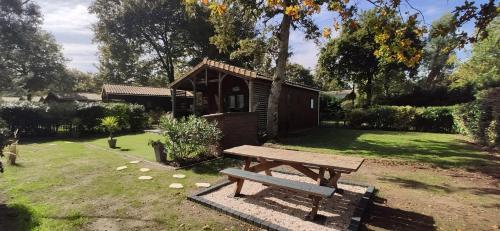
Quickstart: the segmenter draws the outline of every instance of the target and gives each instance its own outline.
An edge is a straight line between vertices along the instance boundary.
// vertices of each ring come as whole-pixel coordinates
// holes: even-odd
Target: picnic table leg
[[[250,167],[251,162],[251,158],[246,158],[245,161],[245,165],[243,166],[243,170],[248,170]]]
[[[320,168],[319,171],[317,180],[317,184],[321,186],[325,184],[323,184],[324,182],[324,178],[325,168]]]
[[[236,189],[234,195],[234,197],[238,197],[241,196],[241,191],[243,186],[244,180],[242,179],[237,179],[236,184]]]
[[[267,161],[265,159],[261,158],[257,158],[257,160],[261,163],[265,164]],[[270,169],[265,169],[267,170],[264,170],[266,175],[271,176],[272,176],[271,171]]]
[[[336,172],[332,169],[329,169],[330,178],[329,181],[329,186],[334,187],[339,194],[343,194],[343,190],[338,188],[338,181],[341,176],[341,174],[340,172]]]
[[[312,200],[312,209],[309,213],[305,218],[306,220],[310,220],[310,221],[314,220],[316,216],[319,209],[319,204],[322,198],[314,196],[310,196]]]

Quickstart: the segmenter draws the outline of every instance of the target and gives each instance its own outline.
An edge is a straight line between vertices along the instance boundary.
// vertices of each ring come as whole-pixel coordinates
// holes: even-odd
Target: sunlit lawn
[[[222,230],[226,228],[247,229],[248,227],[217,212],[186,201],[186,195],[197,190],[193,183],[200,182],[213,183],[223,178],[217,172],[227,166],[235,165],[232,161],[222,160],[198,166],[193,169],[176,171],[144,162],[137,165],[128,164],[129,160],[142,159],[154,161],[153,149],[147,144],[150,139],[159,139],[160,135],[145,133],[117,136],[119,149],[112,150],[107,147],[107,138],[95,138],[67,141],[62,140],[54,141],[24,142],[20,147],[19,166],[7,166],[5,173],[0,175],[0,230],[57,230],[94,229],[107,226],[123,229],[182,230],[186,229],[199,230],[208,225],[215,230]],[[426,133],[353,130],[330,128],[319,128],[303,134],[282,139],[280,144],[287,148],[331,154],[356,155],[372,158],[391,158],[437,164],[441,166],[480,166],[488,163],[487,154],[471,147],[459,135]],[[174,182],[184,184],[185,188],[180,190],[169,189],[169,185]],[[434,179],[419,178],[424,184],[442,184]],[[172,178],[173,173],[185,173],[187,178],[179,180]],[[140,181],[136,178],[142,175],[149,175],[154,178],[150,181]],[[370,179],[372,173],[354,175],[357,179]],[[390,180],[407,176],[402,173],[383,177]],[[150,172],[142,173],[137,170],[142,167],[152,168]],[[128,169],[116,171],[116,166],[127,165]],[[397,183],[389,181],[390,187],[402,187]],[[443,193],[440,188],[436,188],[437,192]]]
[[[155,161],[155,157],[154,152],[152,147],[147,144],[151,140],[159,140],[157,139],[165,140],[160,135],[152,133],[139,133],[137,134],[127,135],[123,135],[116,137],[117,141],[117,150],[122,151],[130,155],[137,156],[151,161]],[[107,138],[100,138],[96,139],[90,141],[91,144],[96,145],[103,148],[108,148]]]
[[[177,230],[180,226],[191,229],[198,230],[207,225],[218,230],[241,224],[219,216],[217,212],[187,202],[186,195],[196,190],[194,183],[199,182],[214,182],[220,179],[217,171],[224,167],[225,162],[218,162],[188,170],[175,171],[154,165],[143,163],[135,165],[127,163],[131,160],[105,147],[106,138],[85,142],[69,143],[65,141],[40,142],[20,145],[19,166],[6,166],[5,173],[0,175],[0,230],[59,230],[94,229],[98,226],[118,224],[118,229],[132,229],[136,226],[156,230]],[[143,153],[145,158],[150,159],[146,153],[151,151],[147,144],[147,139],[155,136],[148,134],[119,136],[120,147],[131,149],[127,153]],[[185,188],[178,190],[170,189],[168,185],[175,182],[184,184]],[[141,181],[136,178],[142,175],[149,175],[154,178],[149,181]],[[182,173],[188,176],[184,179],[175,179],[171,176],[175,173]],[[140,167],[147,167],[153,170],[146,173],[139,172]],[[128,165],[128,169],[116,171],[117,166]],[[203,219],[193,219],[196,217],[203,217]]]
[[[358,155],[373,158],[392,158],[402,160],[416,161],[435,164],[445,167],[454,166],[463,166],[488,164],[488,154],[468,144],[463,136],[455,134],[425,133],[421,132],[405,132],[343,129],[330,127],[323,127],[305,133],[300,135],[288,137],[280,140],[280,145],[291,149],[332,154]]]

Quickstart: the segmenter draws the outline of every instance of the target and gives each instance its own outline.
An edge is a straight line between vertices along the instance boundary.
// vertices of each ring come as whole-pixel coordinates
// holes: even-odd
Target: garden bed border
[[[275,231],[288,231],[289,229],[285,228],[250,215],[245,214],[212,201],[209,201],[201,196],[208,194],[234,182],[225,179],[205,189],[199,191],[187,197],[189,200],[220,212],[260,228]],[[375,189],[374,186],[368,185],[347,180],[339,180],[339,183],[357,186],[366,187],[366,191],[356,206],[347,229],[349,231],[356,231],[360,229],[363,219],[363,217],[368,208],[373,198]]]

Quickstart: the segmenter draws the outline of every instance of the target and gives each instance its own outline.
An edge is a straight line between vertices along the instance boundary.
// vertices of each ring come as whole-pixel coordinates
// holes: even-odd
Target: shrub
[[[454,117],[453,113],[454,109],[453,107],[428,107],[426,108],[419,108],[417,113],[415,117],[415,129],[418,131],[442,132],[449,133],[453,133],[457,132],[455,124]]]
[[[348,113],[347,119],[350,125],[355,128],[361,128],[361,127],[385,130],[395,130],[408,131],[412,130],[434,132],[446,132],[451,133],[455,132],[455,127],[453,113],[453,107],[439,107],[417,108],[406,106],[402,107],[394,106],[377,106],[367,109],[355,109]]]
[[[469,103],[458,106],[455,112],[455,118],[460,132],[471,137],[477,142],[483,145],[494,146],[500,146],[500,87],[482,91],[477,96],[477,100]]]
[[[118,118],[113,116],[108,116],[104,118],[103,118],[101,122],[101,126],[103,126],[109,133],[109,138],[112,139],[113,139],[113,133],[117,131],[119,128]]]
[[[166,152],[170,160],[173,160],[174,162],[181,163],[190,159],[196,158],[209,153],[211,145],[217,144],[221,137],[221,132],[217,127],[215,123],[211,123],[203,118],[192,116],[186,118],[176,119],[169,116],[165,116],[161,118],[160,125],[166,138],[165,145]]]
[[[146,120],[144,106],[136,104],[114,103],[105,104],[105,116],[112,116],[117,117],[119,125],[122,129],[127,130],[136,131],[144,128]]]
[[[321,119],[336,120],[340,120],[344,119],[345,115],[345,111],[342,108],[341,103],[342,105],[342,100],[341,100],[336,97],[332,95],[326,94],[321,94],[320,97],[320,110]]]
[[[350,125],[351,126],[355,128],[360,128],[363,124],[367,122],[368,113],[366,110],[360,109],[355,109],[348,113],[347,119]]]
[[[4,156],[3,153],[3,149],[7,146],[8,142],[8,139],[10,135],[10,131],[7,126],[7,123],[1,119],[0,120],[0,158]],[[0,173],[3,173],[3,165],[1,161],[0,162]]]
[[[139,105],[118,103],[109,104],[97,103],[55,103],[47,104],[25,101],[26,102],[6,103],[0,104],[0,117],[6,121],[10,130],[18,129],[23,136],[45,136],[61,132],[59,128],[63,126],[71,130],[75,130],[82,133],[94,133],[102,131],[101,123],[101,119],[107,116],[114,116],[118,118],[121,131],[136,131],[144,128],[146,119],[143,106]]]
[[[90,133],[101,130],[100,122],[103,117],[104,119],[106,110],[101,104],[97,103],[77,103],[76,112],[75,117],[80,120],[77,125],[78,130],[83,132]]]

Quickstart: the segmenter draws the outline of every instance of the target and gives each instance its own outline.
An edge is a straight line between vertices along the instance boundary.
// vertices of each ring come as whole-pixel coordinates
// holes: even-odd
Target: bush
[[[412,131],[410,130],[433,132],[444,132],[451,133],[455,132],[455,127],[453,113],[453,107],[438,107],[416,108],[408,106],[399,107],[397,106],[376,106],[368,109],[355,109],[348,113],[347,119],[350,125],[355,128],[368,128],[386,130],[391,130]]]
[[[453,112],[454,112],[454,107],[429,107],[425,108],[419,108],[417,113],[415,117],[415,130],[420,131],[440,132],[451,133],[456,133],[457,131],[455,124]]]
[[[166,138],[165,145],[166,152],[169,159],[177,163],[181,163],[190,160],[188,159],[198,158],[203,155],[209,154],[210,150],[210,145],[214,145],[217,144],[221,137],[221,132],[217,127],[215,123],[211,123],[203,118],[192,116],[186,118],[176,119],[169,116],[165,116],[161,118],[160,125]]]
[[[119,129],[119,127],[118,118],[113,116],[107,116],[101,120],[101,127],[102,125],[105,129],[105,130],[109,132],[109,138],[112,139],[113,139],[113,133]]]
[[[3,153],[3,149],[7,146],[8,142],[8,139],[10,135],[10,131],[7,126],[7,123],[1,119],[0,120],[0,158],[4,156]],[[3,164],[0,160],[0,173],[3,173]]]
[[[0,104],[0,118],[6,121],[10,130],[18,129],[23,136],[45,136],[60,133],[63,126],[67,132],[77,131],[81,133],[95,133],[103,131],[100,125],[101,119],[107,116],[114,116],[118,118],[121,131],[136,131],[145,127],[146,120],[144,107],[140,105],[117,103],[110,104],[96,103],[55,103],[47,104],[26,101],[15,103],[6,103]]]
[[[477,95],[477,100],[458,106],[455,112],[455,117],[458,129],[462,133],[469,136],[477,142],[483,145],[500,147],[500,87],[498,88],[494,88],[482,91]]]
[[[341,103],[342,105],[342,100],[341,100],[336,97],[332,95],[326,94],[321,94],[320,97],[320,113],[321,119],[332,120],[343,120],[345,117],[345,112],[342,108]]]

